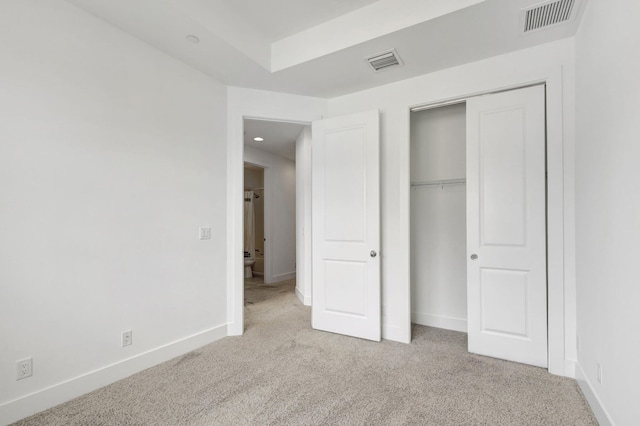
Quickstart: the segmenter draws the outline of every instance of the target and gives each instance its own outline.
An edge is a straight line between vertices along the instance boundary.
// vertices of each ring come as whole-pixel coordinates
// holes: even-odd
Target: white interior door
[[[470,352],[544,367],[547,367],[547,319],[545,154],[545,90],[543,85],[469,99],[467,103],[467,212],[468,346]]]
[[[379,240],[379,133],[378,110],[322,120],[313,123],[312,160],[312,272],[313,280],[312,325],[315,329],[379,341],[381,336],[380,271]]]

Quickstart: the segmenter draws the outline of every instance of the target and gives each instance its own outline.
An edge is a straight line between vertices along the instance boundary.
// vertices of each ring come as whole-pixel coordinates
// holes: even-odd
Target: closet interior
[[[412,323],[467,332],[466,209],[466,104],[460,103],[412,112],[410,124],[411,184],[411,299]]]

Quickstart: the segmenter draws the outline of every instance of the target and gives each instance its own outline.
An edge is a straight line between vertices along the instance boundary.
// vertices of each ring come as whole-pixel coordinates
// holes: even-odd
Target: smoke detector
[[[399,56],[396,49],[392,49],[364,58],[364,59],[375,72],[387,69],[391,67],[399,66],[403,65],[403,61]]]
[[[574,16],[577,9],[576,4],[580,0],[547,0],[530,7],[521,10],[521,19],[523,32],[526,33],[569,21]]]

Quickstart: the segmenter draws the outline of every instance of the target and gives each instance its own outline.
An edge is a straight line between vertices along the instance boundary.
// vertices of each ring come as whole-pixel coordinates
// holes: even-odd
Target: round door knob
[[[471,260],[477,260],[478,258],[477,254],[473,254],[470,256]]]
[[[370,255],[373,259],[374,258],[377,256],[377,252],[375,250],[371,250]]]

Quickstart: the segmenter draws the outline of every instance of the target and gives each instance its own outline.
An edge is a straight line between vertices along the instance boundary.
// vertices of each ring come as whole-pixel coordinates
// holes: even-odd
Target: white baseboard
[[[295,288],[295,291],[296,295],[301,302],[306,306],[311,306],[311,297],[309,296],[305,296],[301,291],[297,285]]]
[[[459,318],[430,314],[416,312],[412,312],[412,322],[416,324],[462,332],[467,332],[467,320]]]
[[[585,373],[580,364],[576,362],[575,377],[577,382],[600,425],[601,426],[611,426],[614,424],[606,409],[598,397],[591,383]]]
[[[296,272],[294,271],[292,272],[286,273],[272,276],[272,282],[275,283],[296,278]]]
[[[129,358],[70,379],[0,405],[0,425],[6,425],[60,404],[141,371],[191,351],[227,336],[227,324],[219,326],[170,343]]]

